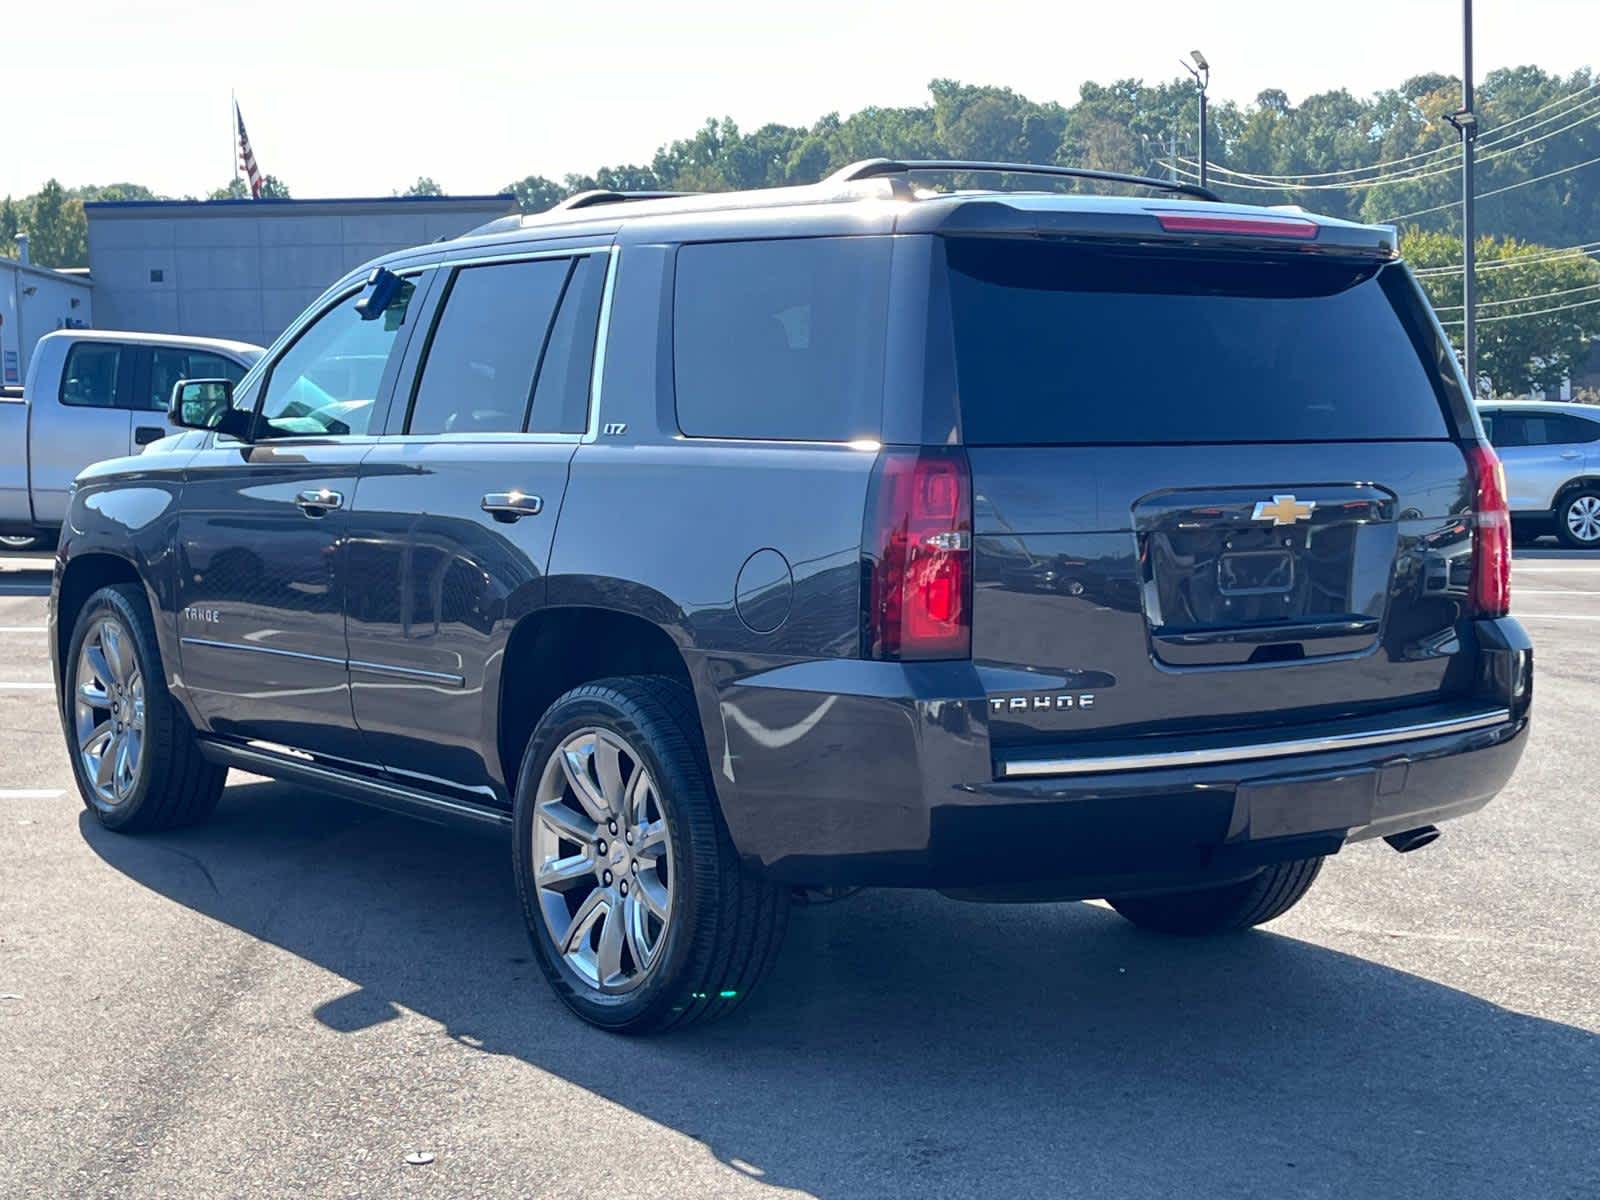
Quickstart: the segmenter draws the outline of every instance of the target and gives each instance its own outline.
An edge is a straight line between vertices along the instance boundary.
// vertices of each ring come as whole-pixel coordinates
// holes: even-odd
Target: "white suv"
[[[1600,550],[1600,406],[1569,403],[1518,401],[1486,403],[1479,407],[1484,427],[1505,467],[1512,520],[1519,533],[1553,532],[1569,547]]]

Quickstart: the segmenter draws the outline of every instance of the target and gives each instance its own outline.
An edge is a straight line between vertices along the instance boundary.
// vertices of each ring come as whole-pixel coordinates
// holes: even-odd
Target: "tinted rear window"
[[[885,237],[803,239],[685,245],[678,253],[675,288],[674,343],[677,415],[681,431],[692,436],[793,440],[841,441],[878,435],[880,424],[890,241]]]
[[[1448,428],[1432,377],[1402,319],[1408,282],[1398,270],[1387,280],[1372,268],[1321,260],[1180,257],[992,239],[953,239],[946,243],[964,438],[970,444],[1322,441],[1447,438]]]

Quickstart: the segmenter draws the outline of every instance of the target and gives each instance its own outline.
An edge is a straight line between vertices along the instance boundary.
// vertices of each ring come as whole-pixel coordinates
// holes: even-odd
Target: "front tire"
[[[1323,857],[1273,864],[1249,879],[1215,887],[1107,900],[1119,914],[1141,928],[1157,932],[1187,936],[1203,936],[1242,930],[1268,922],[1288,911],[1307,893],[1320,871]]]
[[[75,779],[84,803],[105,828],[126,833],[148,832],[204,822],[215,808],[225,783],[226,769],[208,762],[200,755],[193,728],[167,688],[150,607],[140,587],[119,583],[94,592],[77,615],[62,672],[62,718]]]
[[[1600,489],[1593,487],[1583,487],[1567,493],[1556,504],[1555,521],[1556,533],[1564,545],[1577,549],[1600,549]]]
[[[581,1018],[601,1028],[624,1033],[649,1033],[721,1017],[739,1005],[774,962],[787,922],[789,893],[744,873],[715,802],[692,696],[682,685],[661,677],[602,679],[567,692],[546,711],[530,740],[519,775],[514,812],[514,873],[528,931],[540,966],[559,998]]]

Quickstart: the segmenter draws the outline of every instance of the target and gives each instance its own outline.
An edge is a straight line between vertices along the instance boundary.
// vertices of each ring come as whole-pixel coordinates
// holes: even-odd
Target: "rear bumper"
[[[1475,695],[1451,703],[1286,734],[1275,747],[1259,735],[1230,744],[1213,738],[1113,755],[1080,744],[1069,754],[1040,751],[996,761],[990,752],[984,679],[970,664],[805,663],[727,685],[720,698],[724,746],[717,775],[723,811],[744,859],[770,877],[792,883],[1018,890],[1020,895],[1095,896],[1239,876],[1265,863],[1334,852],[1346,844],[1467,815],[1486,804],[1507,782],[1526,744],[1531,700],[1532,647],[1519,624],[1507,619],[1478,624],[1480,664]]]

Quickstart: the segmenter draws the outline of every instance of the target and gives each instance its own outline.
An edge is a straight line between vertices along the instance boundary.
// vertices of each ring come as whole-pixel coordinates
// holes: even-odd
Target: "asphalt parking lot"
[[[79,805],[53,707],[43,626],[48,562],[0,558],[0,1196],[581,1196],[1586,1197],[1600,1196],[1600,679],[1600,558],[1537,550],[1518,554],[1515,608],[1537,640],[1536,730],[1517,779],[1495,804],[1413,856],[1366,844],[1331,860],[1311,897],[1266,931],[1203,944],[1142,935],[1100,905],[975,907],[928,895],[879,892],[796,912],[783,958],[763,989],[729,1023],[659,1040],[623,1040],[585,1028],[559,1008],[530,960],[500,840],[416,824],[298,788],[237,776],[208,828],[137,840],[104,833]]]

